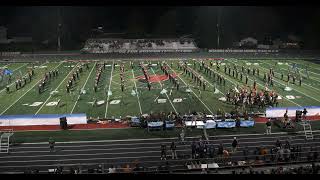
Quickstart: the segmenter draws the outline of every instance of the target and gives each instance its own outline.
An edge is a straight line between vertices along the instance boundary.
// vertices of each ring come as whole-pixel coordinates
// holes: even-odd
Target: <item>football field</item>
[[[190,76],[186,74],[178,66],[179,60],[172,60],[132,61],[133,69],[129,60],[106,60],[88,61],[89,69],[85,67],[68,94],[66,90],[66,86],[70,76],[82,62],[74,61],[44,62],[35,64],[25,63],[1,63],[0,67],[13,71],[12,80],[8,85],[11,92],[6,91],[7,79],[6,75],[1,78],[0,89],[0,115],[43,114],[61,114],[84,113],[90,118],[120,118],[160,112],[176,112],[182,114],[193,112],[217,113],[218,109],[222,109],[226,112],[230,112],[236,107],[232,104],[222,100],[230,89],[245,86],[245,77],[241,80],[224,72],[224,66],[235,66],[255,69],[259,69],[259,75],[248,75],[248,86],[252,87],[255,80],[259,89],[265,89],[265,83],[262,76],[272,67],[274,71],[274,85],[267,87],[279,94],[279,107],[306,106],[316,106],[320,104],[320,65],[309,61],[286,59],[288,60],[249,60],[225,59],[220,62],[220,71],[216,67],[216,60],[203,60],[215,73],[224,77],[226,84],[219,84],[216,79],[200,69],[201,60],[184,60],[189,67],[203,77],[203,81],[207,83],[205,88],[198,86]],[[38,85],[45,74],[53,70],[59,70],[59,76],[51,78],[42,93],[38,93]],[[15,80],[27,74],[32,65],[34,68],[35,76],[17,91],[15,87]],[[178,90],[168,78],[161,78],[164,74],[160,67],[161,62],[166,62],[169,74],[175,74],[180,86]],[[157,79],[151,83],[151,89],[149,90],[139,63],[140,61],[147,67],[148,75]],[[97,70],[96,66],[105,62],[106,66],[102,69],[100,81],[95,93],[94,87]],[[295,84],[286,82],[288,71],[292,74],[300,74],[302,78],[302,85],[300,85],[297,78]],[[124,67],[123,77],[124,81],[124,92],[121,88],[120,67],[123,63]],[[247,108],[248,112],[264,112],[265,108]],[[282,81],[281,73],[285,74]],[[290,90],[285,90],[288,85]]]

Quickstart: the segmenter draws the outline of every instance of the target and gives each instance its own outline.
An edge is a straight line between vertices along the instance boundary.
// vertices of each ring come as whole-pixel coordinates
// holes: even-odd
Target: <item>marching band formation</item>
[[[16,80],[15,82],[15,86],[16,90],[18,90],[24,87],[28,82],[28,79],[30,83],[32,79],[32,78],[34,75],[34,66],[31,68],[29,68],[28,73],[24,76],[23,76],[21,80],[21,77]],[[10,87],[8,86],[6,86],[6,92],[9,93],[10,93]],[[9,76],[9,81],[7,82],[11,83],[12,76],[10,74]]]
[[[89,69],[89,64],[87,63],[83,63],[81,64],[77,66],[76,65],[76,70],[73,70],[73,71],[69,77],[69,79],[67,83],[66,88],[67,93],[70,93],[71,88],[72,88],[74,84],[75,86],[76,81],[80,79],[80,75],[83,71],[84,66],[88,71]]]
[[[234,105],[238,109],[239,107],[244,108],[263,108],[267,106],[278,106],[279,94],[273,90],[268,89],[274,86],[275,73],[274,68],[271,68],[261,76],[259,68],[249,66],[239,65],[232,62],[222,64],[222,61],[209,61],[207,62],[203,61],[193,61],[193,64],[190,64],[186,61],[181,61],[177,63],[177,68],[186,76],[192,79],[192,81],[199,90],[199,94],[201,94],[201,90],[206,91],[208,82],[213,81],[214,92],[216,92],[216,86],[227,87],[225,95],[225,102]],[[142,62],[139,62],[139,66],[142,72],[149,91],[151,91],[151,83],[150,76],[148,72],[149,68],[153,65],[159,67],[162,72],[178,92],[180,87],[180,82],[177,78],[177,75],[170,72],[171,67],[173,67],[173,61],[170,67],[165,61],[161,62],[157,61],[155,65],[150,62],[146,65]],[[89,63],[81,63],[72,70],[66,85],[66,92],[69,93],[71,89],[80,78],[80,75],[83,71],[85,69],[89,70]],[[38,86],[38,92],[39,94],[43,93],[48,83],[59,75],[58,70],[52,70],[45,73]],[[293,73],[289,71],[285,79],[283,71],[278,73],[278,79],[285,82],[295,84],[297,79],[299,81],[297,85],[302,86],[302,75],[299,73]],[[93,90],[97,93],[103,70],[106,70],[106,61],[96,64],[96,73]],[[33,66],[25,76],[16,80],[15,85],[16,90],[24,87],[27,83],[31,81],[35,73]],[[124,92],[125,88],[125,79],[124,74],[126,70],[123,62],[120,66],[120,83],[121,91]],[[226,77],[228,80],[228,77],[240,82],[236,87],[232,86],[226,86]],[[259,83],[256,81],[259,79],[265,83],[263,88],[258,88]],[[133,69],[136,65],[130,61],[130,67]],[[6,89],[8,93],[11,92],[8,85]],[[254,82],[249,86],[249,80]],[[220,70],[223,64],[223,70]],[[208,77],[207,81],[204,77]],[[239,87],[241,83],[243,86]],[[213,68],[215,64],[216,68]]]
[[[54,71],[50,71],[46,73],[45,74],[43,78],[38,85],[38,93],[40,94],[44,91],[45,87],[51,80],[53,78],[57,77],[59,73],[58,74],[58,70],[52,70]]]

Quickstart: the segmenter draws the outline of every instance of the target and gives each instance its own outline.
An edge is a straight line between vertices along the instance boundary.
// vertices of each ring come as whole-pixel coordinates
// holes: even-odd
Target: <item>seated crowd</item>
[[[150,50],[194,50],[198,49],[193,39],[90,39],[88,40],[87,40],[83,49],[81,49],[85,52],[92,53],[104,53],[133,51]]]

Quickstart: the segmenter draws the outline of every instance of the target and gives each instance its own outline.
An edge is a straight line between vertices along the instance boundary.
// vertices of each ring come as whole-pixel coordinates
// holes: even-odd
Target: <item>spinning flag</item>
[[[131,95],[134,96],[137,94],[135,90],[132,90]]]
[[[108,96],[111,96],[112,95],[112,91],[108,91]]]
[[[168,92],[166,91],[168,90],[164,89],[159,93],[162,94],[166,94]]]

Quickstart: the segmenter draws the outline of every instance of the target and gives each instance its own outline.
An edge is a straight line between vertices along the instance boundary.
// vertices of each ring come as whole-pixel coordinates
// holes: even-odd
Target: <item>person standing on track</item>
[[[162,159],[166,160],[166,145],[165,144],[161,144],[161,160],[164,160]]]
[[[303,119],[306,120],[306,116],[308,112],[305,107],[302,113],[303,113]]]
[[[176,146],[174,142],[172,142],[170,148],[170,149],[172,153],[172,159],[177,159]]]
[[[232,152],[235,153],[237,149],[238,145],[238,142],[235,136],[234,139],[232,143]]]
[[[54,148],[55,142],[53,138],[51,136],[49,139],[49,144],[50,152],[54,152]]]
[[[266,134],[269,135],[271,134],[271,124],[272,126],[270,118],[266,123]]]

